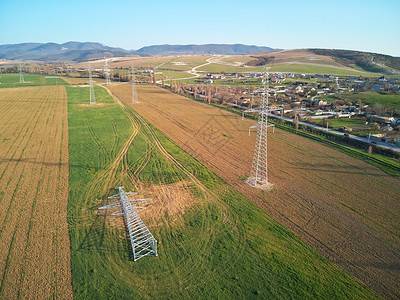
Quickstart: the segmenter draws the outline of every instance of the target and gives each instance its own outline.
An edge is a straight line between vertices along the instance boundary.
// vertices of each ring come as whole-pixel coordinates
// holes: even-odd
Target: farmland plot
[[[20,74],[0,74],[0,88],[24,87],[31,86],[39,86],[62,85],[68,84],[61,78],[57,76],[53,76],[49,75],[49,76],[37,74],[24,74],[24,83],[20,83]]]
[[[64,86],[51,86],[47,87],[28,87],[0,89],[0,284],[0,299],[32,298],[43,299],[50,298],[72,298],[70,263],[70,247],[67,222],[68,182],[68,133],[66,92]]]
[[[326,256],[385,297],[398,297],[400,293],[398,285],[399,280],[400,246],[399,206],[400,180],[393,178],[374,167],[329,148],[289,133],[280,131],[270,135],[269,152],[270,179],[275,185],[275,191],[267,193],[251,188],[243,183],[250,170],[255,134],[248,136],[248,128],[255,123],[249,120],[240,120],[239,116],[173,94],[159,88],[147,86],[138,86],[139,103],[134,106],[136,110],[175,142],[205,164],[307,242]],[[111,86],[112,91],[126,102],[130,102],[130,91],[128,85]]]
[[[219,177],[174,143],[135,111],[136,106],[119,104],[106,94],[104,89],[95,88],[97,105],[87,105],[88,88],[68,87],[70,144],[70,193],[68,218],[70,226],[73,284],[75,298],[80,299],[191,299],[201,299],[304,298],[316,297],[325,298],[350,297],[375,298],[369,290],[312,249],[275,221],[246,197],[234,190]],[[123,185],[127,191],[137,191],[141,197],[154,199],[140,215],[158,241],[158,257],[146,257],[134,262],[122,218],[112,216],[107,212],[99,212],[97,208],[109,202],[106,197],[115,193],[114,186]]]

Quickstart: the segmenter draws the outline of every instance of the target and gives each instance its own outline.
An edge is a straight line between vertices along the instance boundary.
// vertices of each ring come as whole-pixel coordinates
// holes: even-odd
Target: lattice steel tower
[[[68,65],[68,76],[71,77],[72,77],[72,68],[73,70],[72,65],[70,62]]]
[[[91,63],[89,61],[89,77],[90,93],[90,104],[96,104],[96,102],[94,90],[93,84],[92,75]]]
[[[145,207],[137,206],[152,199],[133,199],[128,197],[135,195],[137,193],[125,193],[122,186],[117,188],[119,193],[108,198],[111,199],[118,199],[118,201],[99,208],[100,210],[117,208],[118,210],[110,215],[124,215],[125,217],[126,223],[128,230],[132,248],[134,262],[145,256],[157,256],[157,241],[141,219],[137,212],[145,209]]]
[[[134,68],[132,64],[131,82],[132,88],[132,103],[139,103],[138,98],[136,90],[136,84],[135,79]]]
[[[110,70],[107,63],[107,61],[104,57],[104,68],[103,73],[104,71],[105,84],[107,85],[111,84],[110,75]]]
[[[272,188],[272,184],[268,182],[267,154],[268,137],[267,132],[268,127],[272,127],[274,125],[268,123],[268,115],[270,112],[268,100],[269,88],[268,79],[269,75],[268,71],[269,67],[265,68],[264,78],[263,95],[259,111],[257,127],[257,134],[253,157],[250,177],[245,181],[250,185],[254,187],[267,190]]]
[[[20,62],[19,64],[19,69],[20,79],[20,83],[24,83],[25,82],[24,79],[22,71],[22,66]]]

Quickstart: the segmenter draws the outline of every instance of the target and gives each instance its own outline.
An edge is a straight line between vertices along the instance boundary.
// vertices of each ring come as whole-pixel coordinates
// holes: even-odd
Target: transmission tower
[[[104,68],[103,73],[104,71],[105,84],[107,85],[111,84],[110,77],[110,70],[107,63],[107,61],[104,57]]]
[[[19,69],[20,79],[20,83],[24,83],[25,82],[24,79],[22,71],[22,66],[20,62],[19,64]]]
[[[135,199],[129,198],[137,193],[125,193],[122,186],[116,188],[119,193],[108,198],[111,199],[118,199],[118,201],[98,208],[101,210],[118,208],[119,209],[110,215],[121,215],[125,216],[125,219],[128,230],[132,248],[134,261],[136,261],[145,256],[157,256],[157,241],[139,216],[137,212],[144,210],[147,207],[140,207],[141,204],[152,199]]]
[[[138,98],[136,90],[136,86],[134,70],[133,64],[132,66],[131,82],[132,88],[132,103],[138,103]]]
[[[72,65],[70,62],[68,65],[68,76],[71,77],[72,77]]]
[[[265,68],[264,78],[263,95],[259,111],[257,127],[257,134],[253,157],[250,177],[245,181],[250,185],[257,188],[268,190],[272,188],[272,184],[268,182],[267,154],[267,144],[268,146],[267,137],[268,137],[267,132],[268,127],[272,127],[274,125],[268,123],[268,115],[271,111],[269,107],[268,99],[269,89],[268,79],[269,75],[268,71],[269,67]]]
[[[94,90],[93,86],[92,73],[91,64],[89,61],[89,77],[90,93],[90,104],[96,104],[96,102]]]

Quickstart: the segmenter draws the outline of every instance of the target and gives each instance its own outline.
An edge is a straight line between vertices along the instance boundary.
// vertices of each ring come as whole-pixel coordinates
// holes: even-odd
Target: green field
[[[291,72],[298,73],[321,74],[326,74],[345,75],[368,76],[374,76],[374,73],[360,72],[356,70],[350,70],[332,67],[316,65],[308,64],[299,64],[281,64],[271,65],[270,72]]]
[[[328,123],[329,128],[333,128],[331,129],[337,130],[343,127],[354,127],[363,126],[365,125],[365,121],[360,118],[354,117],[350,118],[340,118],[334,119],[336,118],[325,119]],[[323,123],[322,119],[315,119],[311,122],[309,123],[320,125]]]
[[[260,72],[264,71],[265,67],[242,67],[232,66],[221,64],[212,63],[212,64],[207,65],[197,69],[199,71],[217,73],[223,73],[221,72],[230,73],[251,72]]]
[[[97,101],[103,105],[87,106],[88,88],[67,87],[69,120],[70,181],[69,218],[74,296],[78,299],[125,299],[140,298],[173,299],[202,298],[235,299],[318,298],[327,299],[348,298],[361,299],[376,298],[370,291],[301,241],[252,202],[234,189],[150,125],[130,107],[121,107],[101,88],[95,89]],[[97,208],[106,203],[106,197],[115,193],[114,186],[124,185],[126,191],[135,191],[134,187],[174,183],[183,180],[191,182],[189,191],[197,201],[185,209],[185,213],[175,216],[165,213],[156,218],[147,219],[146,223],[158,242],[158,257],[146,257],[133,263],[130,246],[123,228],[109,224],[109,218],[97,213]],[[133,131],[137,133],[127,154],[121,158],[118,154]]]
[[[178,79],[190,77],[191,77],[195,76],[186,72],[173,71],[157,70],[155,71],[156,75],[156,79],[160,81],[163,77],[165,79],[169,78]]]
[[[345,93],[326,96],[324,98],[330,101],[338,100],[343,100],[347,102],[351,102],[355,103],[359,101],[365,104],[372,105],[372,106],[377,103],[381,104],[386,105],[393,109],[400,109],[400,93],[392,94],[394,93],[387,93],[365,92],[356,92],[352,93]]]
[[[316,65],[308,64],[299,64],[281,64],[269,65],[271,72],[292,72],[296,73],[323,74],[349,75],[364,76],[374,76],[374,73],[360,72],[356,70],[350,70],[332,67]],[[236,72],[261,72],[265,70],[265,66],[253,67],[239,67],[220,64],[209,64],[198,69],[199,71],[210,72],[217,72],[215,73],[223,72],[227,73]]]
[[[56,85],[69,85],[62,78],[55,76],[46,75],[32,74],[23,74],[25,83],[20,83],[20,74],[0,74],[0,88],[18,87],[27,86],[33,86]]]

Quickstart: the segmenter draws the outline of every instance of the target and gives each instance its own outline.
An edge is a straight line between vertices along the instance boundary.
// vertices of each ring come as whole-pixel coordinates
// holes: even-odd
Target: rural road
[[[400,148],[395,146],[389,145],[385,143],[378,141],[375,143],[370,142],[368,138],[361,137],[349,134],[348,137],[354,140],[355,140],[367,143],[371,145],[379,146],[380,147],[386,149],[390,149],[399,153],[400,153]],[[303,125],[323,131],[343,136],[346,134],[343,132],[325,128],[320,126],[300,121],[299,120],[299,124]],[[293,119],[287,117],[279,116],[273,114],[269,114],[269,116],[280,119],[288,121],[293,123]]]

